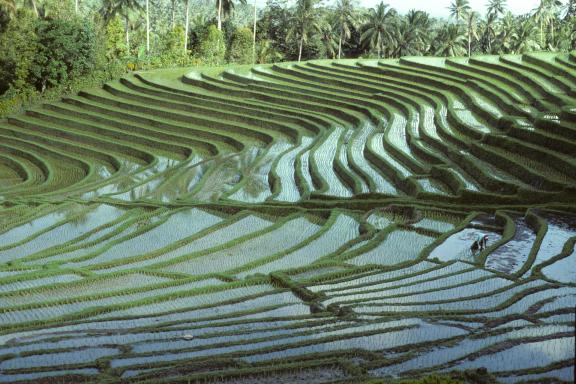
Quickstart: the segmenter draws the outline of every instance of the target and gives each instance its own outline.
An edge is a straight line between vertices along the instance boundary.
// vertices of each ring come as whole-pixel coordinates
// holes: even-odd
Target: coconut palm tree
[[[393,49],[392,53],[394,57],[397,57],[411,55],[416,55],[420,53],[419,49],[420,43],[420,35],[417,26],[406,19],[404,19],[394,24],[392,35],[392,41]]]
[[[551,27],[550,30],[553,36],[554,24],[554,20],[557,16],[562,5],[562,2],[559,0],[540,0],[539,6],[533,10],[533,16],[535,21],[539,24],[540,32],[540,46],[543,47],[545,46],[544,37],[544,29],[549,26]]]
[[[516,30],[512,45],[513,49],[513,53],[517,53],[518,54],[539,49],[540,47],[536,41],[535,37],[536,33],[536,27],[531,19],[527,19],[522,22],[518,24]]]
[[[257,7],[256,0],[254,0],[253,19],[253,46],[252,63],[255,64],[256,62],[256,41],[257,21]]]
[[[414,32],[416,36],[415,42],[417,45],[417,50],[419,54],[423,54],[429,50],[430,43],[430,39],[432,24],[429,14],[423,11],[415,10],[410,10],[406,16],[406,20],[411,28]]]
[[[217,22],[218,30],[222,30],[222,20],[230,15],[233,11],[235,5],[233,0],[216,0],[217,16]],[[238,0],[242,4],[247,4],[247,0]]]
[[[320,32],[320,39],[324,47],[327,56],[333,59],[337,56],[338,42],[335,38],[336,34],[335,35],[332,25],[327,22],[322,25]]]
[[[130,52],[130,38],[129,33],[132,22],[131,20],[134,14],[142,12],[142,8],[138,0],[104,0],[99,11],[105,23],[107,23],[118,15],[125,19],[125,23],[126,43],[128,52]]]
[[[449,7],[448,7],[450,14],[451,17],[455,18],[456,22],[457,23],[461,22],[460,21],[465,19],[465,15],[471,10],[468,0],[453,0],[453,1]]]
[[[149,0],[145,0],[146,24],[146,53],[149,54],[150,52],[150,7]]]
[[[185,56],[187,53],[188,41],[189,35],[189,26],[190,22],[189,15],[190,0],[185,0],[185,35],[183,51]]]
[[[0,0],[0,7],[6,10],[7,12],[10,17],[14,17],[17,11],[17,7],[16,2],[15,0]]]
[[[468,57],[472,56],[471,55],[471,48],[472,38],[478,39],[477,32],[477,21],[479,17],[478,13],[474,11],[471,11],[466,14],[467,33],[468,41]]]
[[[397,16],[396,11],[382,2],[380,2],[376,7],[369,9],[367,20],[362,29],[362,33],[360,39],[362,45],[371,49],[377,48],[378,58],[382,58],[382,52],[385,41],[391,42],[392,38],[393,24]]]
[[[39,5],[38,4],[37,0],[25,0],[22,2],[32,8],[36,17],[40,17],[41,14]]]
[[[435,53],[442,56],[462,56],[466,51],[464,47],[465,41],[466,39],[458,25],[452,24],[446,24],[437,36],[437,40],[439,41],[439,45]]]
[[[488,15],[493,14],[497,15],[496,16],[504,14],[506,9],[506,0],[489,0],[488,4],[487,5],[487,13]]]
[[[563,9],[564,11],[564,20],[568,20],[571,18],[576,16],[576,0],[569,0],[566,4]]]
[[[286,37],[287,40],[292,40],[293,38],[297,38],[299,47],[298,60],[300,63],[302,54],[303,46],[314,32],[318,32],[321,28],[319,23],[317,11],[315,7],[317,0],[297,0],[295,11],[290,20],[290,25]]]
[[[357,18],[354,9],[354,5],[353,0],[338,0],[336,6],[335,23],[339,34],[338,47],[338,59],[341,59],[342,44],[350,38],[352,28],[356,26],[357,22]]]
[[[500,30],[497,41],[499,45],[499,49],[498,49],[500,53],[510,53],[512,49],[512,43],[516,36],[516,30],[517,24],[515,19],[512,13],[509,10],[504,16],[501,21],[500,26]]]

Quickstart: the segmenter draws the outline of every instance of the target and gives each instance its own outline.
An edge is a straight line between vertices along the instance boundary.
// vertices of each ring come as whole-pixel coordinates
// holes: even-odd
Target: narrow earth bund
[[[520,56],[481,56],[470,58],[403,58],[399,60],[346,60],[140,72],[0,121],[0,382],[19,383],[67,382],[152,383],[170,382],[275,383],[279,382],[348,383],[378,377],[416,377],[431,373],[487,367],[502,383],[574,382],[574,335],[576,290],[576,55],[540,53]],[[474,252],[469,248],[479,235],[488,235],[487,248]]]

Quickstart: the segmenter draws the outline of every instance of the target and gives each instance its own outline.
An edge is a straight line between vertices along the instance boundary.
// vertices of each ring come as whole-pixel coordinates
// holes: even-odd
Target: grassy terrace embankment
[[[0,121],[0,382],[199,382],[262,383],[275,382],[348,383],[377,377],[419,376],[432,372],[486,367],[504,383],[574,380],[574,310],[576,296],[576,55],[543,53],[520,56],[481,56],[470,59],[408,58],[397,60],[346,60],[141,72]],[[489,235],[488,249],[475,255],[468,248],[479,233]]]

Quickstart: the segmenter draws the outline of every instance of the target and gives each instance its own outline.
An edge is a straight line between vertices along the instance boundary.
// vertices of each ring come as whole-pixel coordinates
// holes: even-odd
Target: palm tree
[[[392,35],[392,42],[393,46],[392,55],[396,57],[411,55],[415,55],[419,53],[418,46],[419,48],[419,33],[417,27],[406,19],[394,24]]]
[[[104,0],[99,11],[106,25],[111,20],[118,15],[122,16],[125,21],[125,28],[127,49],[130,53],[130,41],[129,32],[131,24],[131,20],[130,19],[134,12],[141,12],[142,8],[138,0]]]
[[[454,0],[448,8],[450,12],[450,16],[456,19],[456,23],[458,23],[462,20],[464,20],[466,14],[470,11],[470,7],[469,2],[468,0]]]
[[[217,14],[217,22],[218,30],[222,30],[222,19],[228,16],[232,13],[235,6],[233,0],[216,0]],[[241,4],[247,4],[247,0],[239,0]]]
[[[540,48],[534,37],[536,33],[536,28],[531,19],[526,19],[526,20],[518,24],[516,30],[512,46],[513,48],[513,53],[517,53],[517,54],[526,52],[536,50]]]
[[[559,8],[563,5],[560,0],[541,0],[539,6],[532,11],[534,12],[533,16],[536,22],[538,22],[540,27],[540,46],[543,47],[545,46],[544,41],[544,27],[551,26],[550,30],[551,30],[553,36],[554,20],[559,12]]]
[[[361,44],[365,47],[376,48],[378,53],[378,58],[382,57],[382,51],[384,43],[384,40],[391,41],[392,39],[392,25],[397,15],[395,9],[387,9],[389,6],[381,2],[375,8],[368,9],[369,11],[366,24],[362,27],[363,32],[360,38]]]
[[[26,4],[32,8],[36,17],[40,17],[40,11],[36,0],[24,0],[23,3]]]
[[[186,0],[185,3],[185,35],[183,51],[185,56],[187,53],[188,39],[189,31],[189,26],[190,22],[189,17],[189,10],[190,0]]]
[[[489,0],[487,7],[487,15],[494,14],[497,16],[505,13],[506,7],[506,0]]]
[[[573,17],[576,16],[576,0],[568,0],[568,1],[564,7],[564,12],[565,12],[564,16],[564,20],[568,20]]]
[[[256,62],[256,38],[257,18],[257,9],[256,0],[254,0],[254,4],[253,21],[253,52],[252,63],[255,64]]]
[[[419,54],[423,54],[429,50],[432,22],[428,13],[424,12],[425,11],[410,10],[406,16],[406,20],[410,27],[413,31],[416,38],[415,42],[417,46],[416,48]]]
[[[465,41],[465,37],[462,33],[461,29],[457,25],[453,24],[446,24],[440,32],[437,38],[440,44],[435,53],[442,56],[462,56],[466,52],[464,47]]]
[[[334,59],[337,54],[338,43],[335,39],[335,34],[333,28],[331,24],[326,22],[322,26],[320,33],[320,40],[321,40],[327,55],[329,58]]]
[[[492,47],[492,43],[496,37],[496,26],[497,16],[494,12],[488,15],[486,21],[484,24],[482,36],[482,47],[484,52],[489,53],[493,53]]]
[[[335,23],[337,28],[339,32],[338,51],[338,59],[341,59],[342,43],[349,39],[351,35],[351,29],[355,26],[357,22],[356,15],[354,9],[354,5],[353,0],[338,0],[336,7]]]
[[[472,56],[471,55],[471,46],[472,38],[473,36],[476,40],[478,38],[477,33],[477,22],[479,15],[476,11],[471,11],[466,14],[467,27],[468,43],[468,57]]]
[[[296,7],[290,21],[290,26],[286,36],[287,41],[297,37],[299,47],[298,60],[300,63],[304,44],[312,34],[312,33],[320,30],[317,13],[315,6],[317,0],[297,0]]]
[[[175,26],[175,21],[176,7],[179,0],[170,0],[171,4],[171,29],[173,30]]]
[[[0,7],[6,9],[8,14],[10,17],[14,17],[17,11],[16,1],[14,0],[0,0]]]
[[[515,38],[516,40],[516,30],[517,24],[515,19],[512,13],[509,10],[504,16],[501,21],[500,30],[498,37],[499,47],[499,51],[502,53],[510,53],[512,50],[512,43]]]
[[[150,17],[149,0],[146,0],[145,4],[146,10],[146,53],[149,54],[150,52]]]

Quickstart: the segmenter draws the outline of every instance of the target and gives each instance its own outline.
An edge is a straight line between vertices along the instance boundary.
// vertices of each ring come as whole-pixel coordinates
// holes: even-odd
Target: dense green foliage
[[[472,11],[467,0],[454,0],[450,8],[451,20],[434,19],[425,12],[414,10],[403,16],[383,2],[368,10],[349,0],[344,0],[328,5],[310,0],[298,0],[291,6],[284,0],[268,0],[265,7],[254,14],[252,5],[242,1],[218,1],[208,4],[193,0],[183,1],[163,0],[150,3],[136,0],[34,1],[7,0],[0,3],[0,46],[3,53],[0,63],[0,95],[12,89],[4,98],[44,91],[53,87],[64,85],[90,71],[108,71],[110,65],[130,69],[191,65],[218,65],[226,63],[263,63],[284,60],[347,57],[397,57],[407,55],[432,55],[453,56],[483,53],[489,54],[520,53],[537,50],[568,50],[576,47],[576,28],[575,7],[572,1],[565,5],[556,1],[542,0],[540,5],[529,14],[515,16],[508,12],[505,0],[492,0],[487,4],[485,16]],[[253,17],[257,17],[255,48],[252,35]]]

